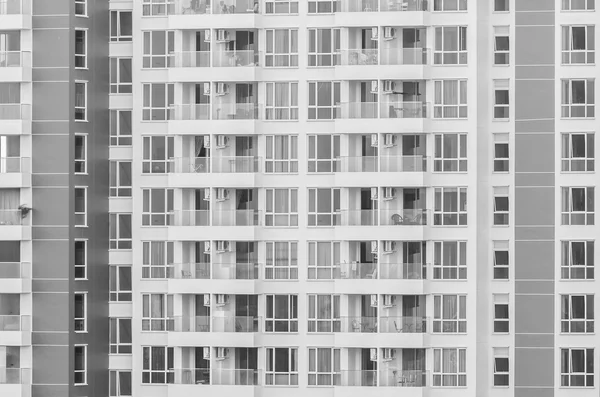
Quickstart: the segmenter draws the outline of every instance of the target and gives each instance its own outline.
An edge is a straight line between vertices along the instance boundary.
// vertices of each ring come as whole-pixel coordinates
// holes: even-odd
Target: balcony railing
[[[259,4],[257,0],[226,0],[218,2],[221,4],[213,4],[213,14],[240,14],[257,13],[259,12],[258,5],[255,8],[255,3]]]
[[[427,210],[423,209],[397,209],[395,210],[381,210],[381,225],[402,226],[427,225]]]
[[[0,103],[0,120],[29,120],[31,116],[31,107],[29,104],[9,103]]]
[[[427,118],[428,116],[427,112],[428,104],[424,102],[400,102],[395,101],[391,102],[380,102],[381,111],[380,116],[382,118]]]
[[[261,225],[261,217],[259,211],[250,209],[251,210],[217,210],[213,211],[213,226],[257,226]]]
[[[378,156],[353,156],[351,157],[340,157],[336,159],[335,168],[335,172],[378,172]]]
[[[167,273],[167,277],[173,279],[210,279],[210,263],[183,263],[179,264],[174,264],[170,265]]]
[[[340,223],[343,226],[378,226],[378,210],[341,210],[340,213],[341,216]]]
[[[227,332],[250,333],[255,333],[260,332],[260,318],[251,316],[238,316],[218,317],[212,316],[212,332]]]
[[[371,387],[375,387],[378,383],[377,376],[378,370],[343,370],[345,371],[340,371],[341,375],[341,386]]]
[[[251,103],[215,103],[213,106],[213,120],[256,120],[259,118],[258,105]]]
[[[222,157],[213,157],[213,173],[255,173],[259,172],[260,158],[255,156],[222,156]]]
[[[377,317],[350,316],[351,317],[341,317],[341,332],[369,333],[376,333],[378,324]]]
[[[242,386],[255,386],[260,384],[259,370],[247,369],[212,369],[211,378],[212,385]]]
[[[428,375],[428,371],[420,370],[400,370],[390,369],[380,371],[380,386],[387,387],[426,387]]]
[[[421,317],[411,316],[405,317],[380,317],[380,333],[427,333],[427,317]]]
[[[411,11],[428,11],[428,2],[431,3],[431,0],[381,0],[381,11],[388,12]]]
[[[340,0],[337,4],[337,10],[340,12],[374,12],[379,11],[379,0]]]
[[[21,210],[0,210],[0,227],[5,226],[22,225],[23,223],[22,213]]]
[[[422,263],[379,263],[380,279],[421,280],[427,279],[427,265]]]
[[[206,157],[194,158],[185,157],[183,158],[174,158],[170,159],[168,170],[169,173],[210,173],[210,158]]]
[[[26,14],[30,14],[31,11],[30,0],[0,0],[0,15],[9,15]]]
[[[0,51],[0,68],[9,67],[31,67],[31,52],[27,51]]]
[[[210,210],[179,210],[173,212],[169,214],[169,225],[178,226],[210,226]]]
[[[429,50],[425,48],[380,48],[380,55],[381,59],[379,64],[384,65],[424,65],[428,64],[428,54]]]
[[[176,369],[172,370],[174,373],[174,383],[179,384],[194,385],[192,384],[201,385],[206,385],[210,384],[210,376],[211,370],[207,368],[195,368],[189,369]]]
[[[0,384],[31,384],[31,370],[32,369],[28,368],[1,367],[0,368]]]
[[[341,50],[339,54],[339,61],[335,64],[344,66],[361,65],[379,65],[378,56],[378,49],[355,49]]]
[[[336,108],[337,118],[342,119],[371,119],[378,118],[378,110],[379,106],[378,102],[347,102],[345,103],[339,103],[338,107]]]
[[[238,280],[256,280],[260,278],[260,264],[256,263],[213,263],[213,279]]]
[[[174,105],[170,107],[169,112],[169,120],[181,120],[185,121],[196,120],[210,120],[210,104],[182,104],[180,105]]]
[[[21,173],[23,172],[28,173],[29,171],[30,157],[0,157],[0,174],[5,173]]]
[[[428,157],[420,155],[403,155],[401,156],[381,156],[381,172],[426,172],[427,170]]]
[[[31,277],[31,264],[27,262],[0,262],[0,279],[10,279],[27,278],[27,279]]]
[[[338,264],[334,270],[334,277],[341,279],[377,279],[377,263],[364,263],[352,262],[350,263],[344,263]]]
[[[173,332],[210,332],[210,316],[176,316],[168,320],[173,324]]]
[[[210,67],[211,51],[182,51],[180,52],[173,52],[169,55],[168,62],[168,67],[175,68],[183,68]]]
[[[230,50],[232,51],[213,52],[213,66],[218,67],[234,67],[255,66],[259,66],[259,55],[258,51],[250,50]]]
[[[0,331],[30,331],[30,322],[31,324],[30,316],[26,315],[0,315]]]

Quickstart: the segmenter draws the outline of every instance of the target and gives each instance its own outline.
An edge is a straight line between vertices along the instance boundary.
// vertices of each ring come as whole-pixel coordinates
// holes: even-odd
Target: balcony
[[[219,369],[199,368],[187,368],[183,369],[177,369],[173,370],[174,374],[174,384],[179,385],[209,385],[232,386],[256,386],[260,384],[259,370],[245,369]]]
[[[168,66],[171,68],[201,68],[210,67],[211,63],[211,51],[182,51],[180,52],[174,52],[170,54]]]
[[[428,224],[428,215],[427,217],[428,210],[416,208],[418,209],[409,209],[381,210],[380,217],[381,215],[381,225],[392,226],[423,226]]]
[[[0,291],[7,293],[11,293],[18,294],[31,292],[31,263],[27,262],[0,262]]]
[[[367,209],[363,210],[340,210],[340,225],[345,226],[376,226],[379,224],[378,215],[378,210],[372,210]]]
[[[428,371],[418,370],[409,370],[387,369],[380,371],[380,386],[385,387],[417,387],[422,388],[427,386]]]
[[[387,65],[396,66],[403,65],[428,65],[428,59],[429,49],[425,48],[381,48],[380,53],[380,59],[381,57],[380,65]]]
[[[259,120],[259,109],[257,105],[253,103],[220,103],[213,106],[212,120]]]
[[[353,49],[341,50],[339,56],[338,65],[347,66],[355,66],[378,65],[379,63],[378,49],[377,48],[373,49]]]
[[[168,320],[173,323],[173,332],[210,332],[210,322],[211,324],[210,316],[176,316]]]
[[[9,103],[0,103],[0,124],[3,134],[23,134],[31,132],[31,105],[27,104]]]
[[[234,67],[259,66],[259,55],[258,51],[250,50],[232,50],[228,51],[222,51],[213,53],[213,67]]]
[[[256,280],[260,279],[260,264],[256,263],[213,263],[213,279],[230,280]]]
[[[337,8],[338,12],[354,12],[365,13],[382,11],[383,12],[395,12],[418,11],[427,11],[427,0],[339,0]]]
[[[427,270],[430,266],[423,263],[379,263],[379,279],[396,280],[427,280]]]
[[[203,15],[207,14],[212,15],[253,14],[259,12],[259,7],[254,5],[258,1],[252,0],[229,0],[219,1],[217,5],[215,0],[211,6],[211,0],[176,0],[173,5],[169,9],[169,13],[172,15]]]
[[[427,111],[428,103],[422,102],[391,101],[382,103],[374,102],[353,102],[339,103],[336,114],[338,119],[391,119],[400,118],[421,119],[429,117]]]
[[[428,319],[426,317],[408,316],[397,316],[383,317],[380,318],[380,333],[427,333],[427,323]]]
[[[242,173],[255,173],[259,172],[259,168],[261,161],[260,157],[252,156],[222,156],[222,157],[213,157],[213,165],[212,169],[214,173],[233,173],[237,174]]]
[[[2,0],[0,3],[0,26],[4,30],[14,30],[31,29],[31,0]]]
[[[224,332],[253,333],[261,332],[260,327],[261,322],[259,317],[249,316],[229,316],[225,317],[212,317],[212,332]]]
[[[350,263],[342,263],[335,266],[334,273],[334,278],[339,279],[345,280],[366,279],[377,279],[377,263],[364,263],[352,262]]]
[[[381,156],[344,156],[336,159],[335,168],[335,172],[348,172],[352,173],[357,172],[425,172],[428,170],[427,165],[429,158],[421,155],[383,155]]]
[[[377,370],[344,370],[340,372],[340,386],[361,387],[377,387]]]
[[[377,317],[352,316],[348,317],[341,317],[341,332],[369,333],[376,333],[378,328],[378,324]]]
[[[216,210],[212,212],[213,220],[213,226],[258,226],[262,224],[261,219],[261,213],[260,211],[249,209],[251,210]]]
[[[0,185],[4,188],[19,188],[31,186],[30,161],[30,157],[0,157]],[[10,215],[9,213],[0,214],[0,225],[4,217],[13,218],[11,211]]]
[[[31,80],[31,51],[0,51],[0,81],[9,82],[26,82]],[[1,9],[1,2],[0,7]]]
[[[210,263],[183,263],[179,264],[171,264],[167,273],[167,277],[170,279],[188,279],[186,280],[198,279],[207,280],[211,278],[210,270],[211,266]]]
[[[4,390],[2,385],[27,385],[31,384],[31,369],[29,368],[0,367],[0,391]]]

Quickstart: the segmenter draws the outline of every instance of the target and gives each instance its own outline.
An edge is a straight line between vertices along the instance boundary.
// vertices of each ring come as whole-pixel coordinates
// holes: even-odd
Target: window
[[[87,16],[87,3],[86,5],[87,0],[75,0],[75,15],[78,16]]]
[[[493,386],[509,386],[509,348],[494,348],[494,359]]]
[[[86,167],[87,153],[87,135],[75,134],[74,137],[75,142],[74,165],[74,172],[77,174],[85,174],[87,171]]]
[[[324,332],[328,333],[335,332],[340,332],[341,328],[340,311],[340,295],[318,295],[308,294],[308,332]]]
[[[494,195],[494,201],[493,224],[496,226],[505,226],[509,224],[509,187],[493,187]]]
[[[340,242],[316,241],[308,241],[308,280],[329,280],[334,279],[335,274],[334,272],[340,262]]]
[[[510,114],[509,101],[509,80],[494,80],[494,84],[495,88],[494,93],[494,119],[508,119]]]
[[[308,0],[308,14],[321,13],[332,13],[336,12],[337,0]]]
[[[509,333],[510,328],[509,319],[509,298],[508,294],[494,294],[493,297],[494,310],[493,327],[493,333]]]
[[[562,135],[562,165],[561,169],[565,172],[590,172],[595,171],[595,137],[594,133],[566,133]]]
[[[561,241],[561,279],[583,279],[594,280],[594,241]]]
[[[142,68],[166,68],[168,64],[169,55],[175,52],[174,37],[174,31],[166,31],[157,30],[153,31],[147,31],[143,32],[143,59]]]
[[[266,189],[266,205],[265,226],[298,226],[298,208],[297,204],[298,194],[298,189]]]
[[[298,67],[298,29],[266,29],[266,41],[265,64],[266,67]]]
[[[594,349],[578,348],[561,348],[561,387],[594,387]]]
[[[87,187],[74,187],[74,207],[75,217],[74,226],[87,226]]]
[[[87,311],[87,297],[86,293],[74,293],[74,332],[87,332],[87,321],[86,317]]]
[[[172,7],[174,7],[174,3],[170,0],[143,0],[143,7],[142,5],[143,12],[142,16],[167,16],[170,9],[172,13]]]
[[[467,253],[466,246],[466,241],[436,241],[434,244],[434,268],[433,279],[455,280],[458,279],[465,280],[467,277],[467,268],[466,257]]]
[[[74,240],[74,279],[86,279],[87,257],[87,240]]]
[[[117,370],[109,370],[109,397],[132,397],[132,375],[131,371]]]
[[[434,0],[434,11],[467,11],[467,0]]]
[[[566,333],[594,333],[594,295],[561,295],[561,332]]]
[[[115,10],[110,12],[110,41],[115,42],[132,42],[132,11]]]
[[[109,249],[132,249],[132,234],[131,230],[132,222],[132,215],[124,213],[111,213],[109,216]]]
[[[593,11],[595,8],[595,0],[562,0],[562,11]]]
[[[158,136],[145,136],[143,139],[143,152],[142,173],[166,173],[170,159],[174,158],[174,137]]]
[[[142,226],[165,226],[169,224],[169,219],[170,215],[173,211],[174,193],[173,189],[142,189],[143,197],[142,220]]]
[[[167,323],[173,321],[173,295],[155,294],[142,294],[143,309],[142,314],[142,331],[165,331],[173,329]]]
[[[75,110],[74,117],[75,121],[87,121],[87,82],[75,82]]]
[[[143,354],[142,384],[159,384],[174,383],[174,347],[152,346],[153,347],[142,346]]]
[[[109,163],[110,178],[110,197],[131,197],[132,193],[132,161],[115,161],[111,160]]]
[[[265,14],[298,14],[298,1],[290,0],[265,0]]]
[[[298,295],[266,295],[266,309],[265,332],[280,332],[289,333],[298,332]]]
[[[467,172],[467,134],[461,133],[459,134],[447,133],[445,134],[436,134],[435,137],[434,172]]]
[[[75,46],[74,50],[75,54],[75,68],[87,68],[87,30],[75,30]]]
[[[571,79],[569,80],[565,79],[561,81],[562,92],[561,99],[561,117],[568,118],[591,118],[595,116],[594,96],[595,91],[594,87],[595,79]]]
[[[298,82],[266,82],[266,120],[298,120]]]
[[[110,94],[132,93],[132,58],[118,58],[110,57]]]
[[[563,225],[594,225],[595,218],[594,213],[595,198],[594,187],[561,187],[562,204],[561,223]]]
[[[131,265],[109,265],[109,282],[110,302],[130,302],[132,299]]]
[[[493,280],[509,280],[509,241],[493,241]]]
[[[434,309],[433,332],[436,333],[467,333],[466,307],[466,295],[434,295]]]
[[[510,42],[509,35],[510,35],[508,26],[494,26],[494,65],[508,65],[510,57]],[[507,4],[508,7],[508,0],[506,0]]]
[[[309,93],[308,120],[331,120],[335,118],[337,107],[340,101],[340,82],[309,82]]]
[[[266,348],[266,385],[298,385],[298,348],[285,348]]]
[[[308,386],[326,386],[341,385],[340,357],[340,349],[332,348],[308,348],[308,362],[309,366],[308,371]]]
[[[283,241],[279,242],[265,242],[266,253],[265,280],[298,280],[298,265],[297,258],[298,242],[287,242]]]
[[[87,382],[87,346],[83,345],[74,345],[74,385],[85,385]]]
[[[434,118],[467,118],[467,80],[436,80],[434,83],[435,92],[434,99]]]
[[[340,29],[308,29],[309,38],[308,39],[308,67],[317,67],[334,66],[337,62],[340,52]]]
[[[147,121],[161,121],[168,120],[169,108],[174,104],[174,84],[158,83],[145,83],[143,86],[143,97],[142,120]]]
[[[131,146],[132,142],[132,110],[110,110],[110,146]]]
[[[340,224],[340,188],[312,188],[308,190],[309,196],[308,221],[308,226],[332,226]]]
[[[508,12],[509,10],[509,5],[510,1],[508,0],[493,0],[494,2],[494,12]]]
[[[467,187],[462,187],[452,188],[448,187],[434,188],[434,225],[467,225]]]
[[[110,318],[110,354],[132,354],[132,318]]]
[[[467,27],[451,26],[445,26],[441,27],[435,27],[435,39],[434,64],[439,65],[458,65],[456,64],[466,65],[468,56],[467,49]]]
[[[144,241],[143,246],[142,278],[167,278],[167,269],[174,261],[174,242],[156,241]]]
[[[588,26],[562,26],[562,64],[595,64],[595,25],[590,25]]]
[[[508,141],[509,137],[508,134],[494,134],[494,160],[493,164],[494,172],[509,172],[509,145]]]
[[[433,355],[434,360],[433,371],[433,386],[442,387],[467,387],[466,358],[466,349],[462,348],[433,348]]]
[[[308,135],[308,172],[323,172],[330,173],[335,171],[337,160],[340,156],[340,135]]]
[[[298,135],[266,135],[266,149],[265,172],[268,173],[298,173]]]

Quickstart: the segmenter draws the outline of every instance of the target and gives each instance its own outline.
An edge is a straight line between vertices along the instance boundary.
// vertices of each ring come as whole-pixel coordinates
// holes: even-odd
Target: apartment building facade
[[[595,2],[588,0],[305,0],[215,0],[71,1],[0,0],[0,263],[0,392],[17,396],[94,396],[281,395],[548,396],[597,395],[598,359],[594,329],[595,309]]]

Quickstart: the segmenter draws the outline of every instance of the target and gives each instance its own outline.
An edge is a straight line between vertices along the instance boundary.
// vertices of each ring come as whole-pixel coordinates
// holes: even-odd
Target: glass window
[[[336,271],[340,262],[340,242],[322,241],[308,241],[308,280],[330,280],[337,277]]]
[[[509,333],[510,329],[509,316],[509,296],[506,294],[498,295],[500,294],[494,294],[493,298],[494,302],[494,308],[493,331],[495,333]]]
[[[298,207],[297,203],[298,197],[298,189],[265,189],[266,197],[265,226],[298,226]]]
[[[265,0],[265,14],[298,14],[298,1],[292,0]]]
[[[142,226],[165,226],[169,224],[170,217],[173,211],[174,201],[174,189],[142,189],[143,197],[142,220]]]
[[[143,86],[142,121],[164,121],[169,119],[169,110],[174,102],[174,84],[158,83],[144,83]]]
[[[309,196],[308,221],[308,226],[332,226],[340,224],[340,188],[320,188],[318,189],[312,188],[308,190]]]
[[[494,26],[494,65],[508,65],[510,57],[510,50],[509,27],[507,26]],[[508,5],[508,0],[506,0],[506,1]]]
[[[338,0],[308,0],[308,14],[321,13],[332,13],[336,12]]]
[[[595,137],[594,133],[566,133],[562,135],[562,151],[561,170],[565,172],[590,172],[595,171]]]
[[[266,29],[266,36],[265,67],[298,67],[298,29]]]
[[[561,117],[566,118],[593,118],[595,115],[595,87],[594,89],[595,79],[563,79],[561,82]]]
[[[110,146],[131,146],[132,142],[132,110],[110,110]]]
[[[74,275],[75,279],[86,279],[87,259],[87,240],[74,240]]]
[[[508,134],[494,134],[494,157],[493,164],[494,172],[509,172],[509,151]]]
[[[594,295],[573,295],[561,295],[561,332],[566,333],[594,333]]]
[[[493,280],[509,280],[509,241],[493,241]]]
[[[442,188],[434,188],[434,225],[467,225],[467,187],[456,188],[444,187]]]
[[[467,266],[466,255],[467,257],[466,241],[434,241],[434,250],[433,277],[434,279],[451,280],[455,280],[459,279],[464,280],[467,278]]]
[[[132,375],[131,371],[117,370],[109,370],[109,397],[132,397]]]
[[[265,107],[266,113],[266,120],[298,120],[298,82],[265,82],[266,92],[266,103]]]
[[[87,0],[75,0],[75,15],[78,16],[87,16]]]
[[[87,332],[87,294],[83,293],[74,293],[74,332]]]
[[[142,349],[142,384],[169,384],[174,383],[174,347],[154,346],[144,346]]]
[[[143,59],[142,68],[167,68],[169,56],[175,51],[174,38],[174,31],[167,31],[156,30],[152,31],[143,31]]]
[[[164,294],[142,294],[142,331],[166,331],[173,330],[173,296]]]
[[[308,29],[309,38],[308,39],[308,66],[317,67],[324,67],[336,65],[340,54],[340,29]]]
[[[434,83],[434,118],[467,118],[467,80],[436,80]]]
[[[594,280],[594,241],[561,241],[561,279],[583,279]]]
[[[456,64],[466,65],[468,56],[467,49],[467,27],[451,26],[445,26],[441,27],[435,27],[435,39],[434,64],[439,65],[458,65]]]
[[[509,10],[509,5],[510,1],[508,0],[493,0],[494,2],[494,12],[508,12]]]
[[[337,162],[340,157],[340,135],[308,135],[308,172],[323,172],[328,173],[335,172]]]
[[[265,332],[282,332],[287,333],[292,332],[298,332],[298,295],[266,295],[266,305],[265,328]]]
[[[175,5],[172,0],[143,0],[143,4],[142,8],[143,12],[142,16],[165,16],[173,12],[173,8]],[[195,2],[198,4],[199,8],[199,2]],[[194,4],[193,2],[190,4]]]
[[[87,171],[86,165],[87,155],[87,135],[75,134],[74,137],[75,142],[74,165],[74,172],[77,174],[85,174]]]
[[[75,30],[75,46],[74,50],[75,54],[75,68],[87,68],[87,30]]]
[[[595,194],[594,187],[562,187],[561,190],[562,201],[561,224],[564,225],[594,225],[595,221]]]
[[[293,385],[298,385],[298,348],[289,348],[266,348],[266,385],[278,385],[282,386]]]
[[[595,7],[595,0],[562,0],[562,11],[594,11]]]
[[[132,93],[132,58],[118,58],[110,57],[110,93]]]
[[[132,11],[114,10],[110,12],[110,41],[117,42],[128,42],[132,41]]]
[[[109,168],[110,174],[109,178],[110,182],[110,197],[131,197],[132,193],[132,161],[117,161],[111,160],[109,163]]]
[[[561,348],[561,387],[594,387],[594,349],[576,348]]]
[[[434,167],[434,172],[467,172],[467,134],[460,133],[460,134],[447,133],[445,134],[435,134]]]
[[[320,295],[308,294],[308,332],[323,332],[327,333],[336,332],[340,332],[341,328],[340,311],[340,295]]]
[[[466,349],[462,348],[435,348],[433,351],[433,387],[467,387],[466,359]]]
[[[505,226],[509,224],[509,187],[494,187],[494,194],[493,225],[498,226]]]
[[[109,337],[110,341],[110,354],[132,354],[132,318],[110,318],[110,333]]]
[[[158,241],[144,241],[143,246],[142,278],[167,278],[167,270],[174,262],[174,242]]]
[[[493,375],[494,383],[493,381],[494,386],[509,386],[509,348],[494,348],[494,370]]]
[[[435,333],[467,333],[466,305],[466,295],[434,295],[434,308],[433,331]]]
[[[132,232],[131,227],[132,215],[124,213],[111,213],[109,216],[109,249],[132,249]]]
[[[265,173],[298,173],[298,135],[266,135]]]
[[[74,115],[75,121],[87,121],[87,82],[75,82],[75,108]]]
[[[174,137],[158,136],[145,136],[143,139],[142,173],[166,173],[170,159],[174,158]]]
[[[87,345],[74,345],[74,385],[83,385],[87,384]]]
[[[467,0],[434,0],[434,11],[467,11]]]
[[[75,220],[74,222],[75,226],[87,226],[87,187],[76,187],[74,190],[74,206]]]
[[[131,267],[130,265],[109,265],[109,282],[110,302],[130,302],[132,299],[132,290]]]
[[[286,280],[284,279],[294,280],[298,280],[298,268],[297,255],[298,243],[282,241],[274,242],[265,242],[266,254],[265,280]]]

